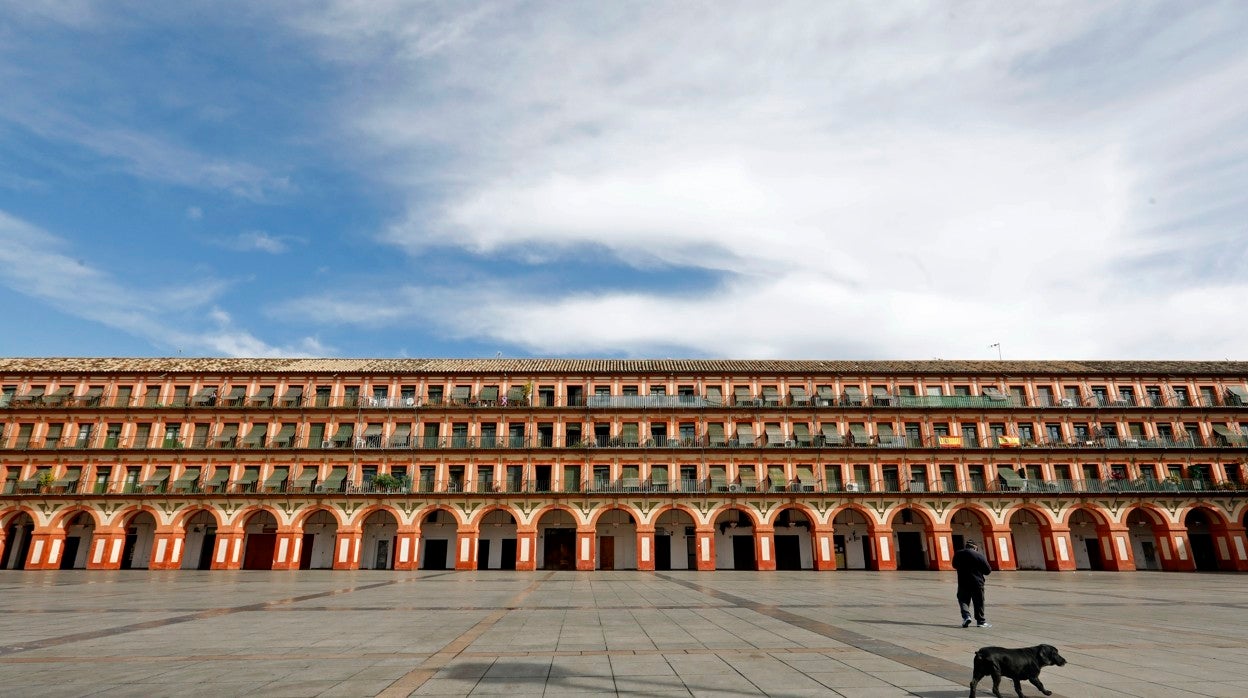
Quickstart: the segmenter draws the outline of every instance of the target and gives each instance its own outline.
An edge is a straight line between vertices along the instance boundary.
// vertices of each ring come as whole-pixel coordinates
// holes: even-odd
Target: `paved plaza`
[[[226,572],[0,572],[0,693],[16,696],[148,696],[665,695],[732,696],[765,695],[921,696],[935,698],[966,696],[973,650],[984,645],[1057,644],[1070,664],[1045,669],[1042,680],[1058,696],[1248,696],[1248,576],[1227,574],[999,572],[989,580],[989,629],[959,627],[952,573],[914,572],[386,572]],[[990,679],[980,683],[981,695],[990,695]],[[1040,694],[1024,683],[1027,696]]]

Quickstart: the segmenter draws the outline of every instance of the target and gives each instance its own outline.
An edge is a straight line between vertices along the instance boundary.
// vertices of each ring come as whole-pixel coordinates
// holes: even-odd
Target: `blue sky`
[[[995,358],[998,341],[1006,358],[1248,358],[1248,185],[1248,7],[1241,3],[831,3],[299,2],[257,7],[248,3],[0,2],[0,297],[5,355],[250,356],[545,356],[791,358]]]

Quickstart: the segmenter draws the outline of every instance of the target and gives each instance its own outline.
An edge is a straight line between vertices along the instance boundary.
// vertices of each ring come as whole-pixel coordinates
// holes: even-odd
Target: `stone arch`
[[[149,569],[153,556],[157,530],[161,524],[159,513],[149,507],[141,506],[130,507],[128,512],[122,511],[113,518],[117,525],[124,533],[123,551],[120,562],[122,569]]]
[[[651,515],[650,522],[654,529],[655,543],[654,559],[655,569],[659,571],[674,570],[697,569],[696,559],[698,534],[699,517],[696,511],[685,505],[673,502],[657,508]]]
[[[499,503],[493,503],[485,506],[476,511],[470,516],[466,522],[467,526],[474,528],[480,528],[491,513],[498,512],[506,512],[518,525],[520,518],[516,510],[507,504]]]
[[[358,528],[361,533],[361,569],[394,569],[401,518],[393,508],[385,505],[375,505],[365,509],[358,514],[353,528]]]
[[[620,511],[626,514],[631,518],[634,525],[638,524],[641,520],[640,512],[636,509],[625,504],[619,503],[613,503],[596,507],[589,516],[588,525],[596,529],[603,517],[612,512]]]
[[[633,508],[620,504],[613,504],[596,508],[591,515],[590,520],[595,538],[592,546],[594,554],[593,569],[609,570],[622,569],[636,569],[638,565],[638,512]]]
[[[243,553],[242,568],[250,570],[272,570],[274,565],[278,532],[281,527],[281,517],[271,507],[256,505],[242,510],[236,515],[235,520],[243,535],[242,547]]]
[[[543,508],[533,516],[533,524],[537,538],[536,551],[538,566],[543,569],[572,570],[577,568],[578,558],[577,544],[579,532],[583,527],[583,522],[572,509],[561,505],[553,505]]]
[[[420,569],[433,570],[441,570],[454,569],[457,553],[457,544],[459,540],[459,529],[463,523],[458,511],[442,503],[428,507],[417,514],[415,521],[420,531],[418,558]]]
[[[757,515],[745,505],[732,502],[721,506],[713,511],[713,522],[715,529],[715,569],[752,570],[759,569],[758,533],[759,521]]]
[[[996,561],[995,548],[993,544],[993,518],[987,510],[977,505],[966,503],[952,508],[946,517],[950,528],[951,548],[955,551],[961,549],[967,541],[975,541],[989,558],[991,563]]]
[[[284,519],[280,511],[271,506],[263,504],[254,504],[242,508],[235,512],[226,522],[222,528],[230,528],[241,529],[246,526],[249,520],[258,513],[264,512],[270,515],[277,523],[279,527]]]
[[[1110,527],[1111,518],[1108,513],[1093,503],[1081,503],[1067,508],[1060,520],[1069,527],[1076,569],[1101,571],[1110,568],[1113,554]]]
[[[478,544],[476,566],[477,570],[515,570],[518,565],[519,519],[515,510],[503,504],[493,504],[476,513],[470,524],[478,533]],[[526,545],[531,543],[526,538]]]
[[[0,569],[25,569],[34,531],[39,521],[36,511],[27,507],[19,506],[8,510],[0,515],[0,529],[3,533],[3,537],[0,541]]]
[[[179,510],[172,520],[174,526],[181,529],[184,535],[180,569],[210,570],[212,565],[212,558],[217,542],[217,531],[222,525],[222,516],[212,507],[201,505],[192,505]]]
[[[84,505],[73,505],[57,511],[52,517],[49,523],[49,528],[64,528],[67,521],[81,513],[85,513],[91,518],[93,526],[100,527],[104,525],[98,512],[91,508]]]
[[[442,523],[454,523],[457,527],[463,525],[464,522],[461,513],[452,506],[445,504],[434,504],[419,511],[414,518],[414,523],[419,526],[430,521],[430,517],[439,517],[442,515],[437,512],[444,512],[449,515],[452,521]]]
[[[34,524],[38,524],[40,521],[39,513],[33,508],[23,505],[20,505],[6,509],[0,510],[0,527],[7,527],[10,523],[12,519],[19,517],[23,513],[29,516],[31,520]]]
[[[656,525],[662,517],[670,512],[682,512],[688,516],[694,526],[698,524],[703,520],[697,510],[684,504],[677,502],[671,502],[655,508],[649,518],[650,522]]]
[[[72,507],[57,518],[64,535],[59,565],[61,569],[87,569],[89,561],[99,562],[107,555],[110,563],[115,563],[121,552],[114,544],[107,552],[104,547],[108,539],[104,538],[98,541],[97,550],[93,553],[92,544],[96,539],[96,533],[100,527],[96,513],[85,507]],[[114,543],[120,542],[113,538]]]
[[[812,508],[800,502],[787,502],[777,507],[768,519],[773,531],[776,570],[814,570],[818,559],[815,530],[817,526],[818,517]]]
[[[152,506],[144,504],[134,504],[122,508],[112,515],[107,525],[113,527],[125,527],[133,517],[140,513],[146,513],[150,514],[157,525],[161,525],[165,522],[162,514]]]
[[[1187,537],[1195,570],[1200,571],[1234,570],[1235,566],[1230,551],[1228,531],[1228,517],[1216,507],[1205,503],[1196,503],[1188,508],[1180,519],[1187,532]]]
[[[298,565],[300,569],[334,569],[338,533],[344,528],[340,516],[333,509],[318,505],[300,511],[293,527],[301,536],[298,548],[300,557]]]
[[[531,524],[535,528],[539,526],[543,518],[556,511],[566,513],[578,527],[585,523],[578,511],[566,505],[558,503],[553,503],[540,507],[534,511],[530,518]]]
[[[935,535],[935,514],[922,506],[908,501],[892,509],[887,516],[887,526],[892,532],[897,568],[904,570],[920,570],[937,569],[938,565]],[[881,561],[885,559],[884,551],[881,551]]]
[[[1168,519],[1162,510],[1150,504],[1138,503],[1125,508],[1121,516],[1122,524],[1127,528],[1127,536],[1134,555],[1136,570],[1162,570],[1161,550],[1168,534]]]
[[[879,569],[873,540],[879,523],[871,510],[856,504],[850,504],[834,509],[830,520],[833,527],[833,548],[837,569]]]
[[[172,526],[185,529],[190,520],[196,517],[199,513],[204,512],[208,513],[213,519],[215,527],[221,527],[224,522],[223,516],[215,509],[207,505],[193,504],[184,507],[178,510],[172,517],[170,522]]]
[[[1029,505],[1016,507],[1006,512],[1005,522],[1009,529],[1009,542],[1016,568],[1022,570],[1043,570],[1053,568],[1055,563],[1051,562],[1052,552],[1052,519],[1040,508]]]
[[[362,508],[358,511],[346,521],[346,525],[352,528],[359,528],[372,515],[380,511],[388,512],[394,518],[398,525],[402,526],[405,518],[399,509],[389,504],[376,503]]]
[[[335,523],[338,528],[343,528],[347,527],[347,521],[345,516],[341,512],[330,506],[321,504],[316,504],[300,509],[294,516],[292,522],[292,527],[302,529],[310,518],[320,512],[326,512],[333,518]]]

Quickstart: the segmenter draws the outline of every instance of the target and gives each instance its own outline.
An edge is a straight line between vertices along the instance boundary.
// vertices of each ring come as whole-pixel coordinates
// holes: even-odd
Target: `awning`
[[[164,483],[169,478],[170,469],[166,468],[159,468],[154,471],[151,477],[140,483],[140,487],[155,487]]]
[[[291,485],[307,487],[318,477],[318,469],[314,467],[304,467]]]
[[[771,402],[779,402],[779,395],[776,387],[766,386],[762,388],[764,399]]]
[[[271,399],[275,393],[275,388],[271,386],[259,388],[258,392],[254,395],[254,399],[260,400],[263,399]]]
[[[1004,481],[1007,486],[1022,489],[1026,484],[1025,480],[1013,470],[1008,468],[999,468],[997,472],[999,478]]]
[[[330,474],[321,484],[324,489],[340,489],[347,476],[347,468],[334,467]]]
[[[1226,389],[1229,393],[1236,397],[1241,405],[1248,405],[1248,389],[1242,386],[1230,386]]]
[[[217,387],[213,386],[201,388],[192,399],[192,404],[202,404],[209,401],[215,397],[217,393]]]
[[[783,486],[787,484],[787,479],[785,476],[785,470],[783,466],[772,466],[768,468],[768,478],[772,487],[774,488]]]
[[[236,484],[242,484],[242,485],[254,483],[258,481],[260,472],[258,468],[246,468],[240,478],[238,479]]]
[[[846,386],[844,389],[845,396],[851,400],[861,400],[863,397],[863,391],[857,386]]]
[[[523,387],[511,387],[507,392],[507,399],[511,402],[516,402],[524,399],[524,391]]]
[[[452,391],[452,396],[453,400],[459,403],[466,403],[469,401],[471,390],[471,386],[455,386]]]
[[[889,394],[887,388],[882,386],[874,386],[871,388],[872,392],[872,396],[876,398],[888,398]]]
[[[797,478],[807,484],[813,484],[815,480],[813,465],[797,465],[796,470]]]
[[[817,390],[819,398],[825,400],[834,400],[834,394],[831,386],[819,386]]]
[[[219,466],[214,469],[213,474],[205,484],[209,486],[219,485],[225,482],[229,479],[230,472],[230,468],[226,466]]]
[[[54,482],[52,486],[61,487],[71,485],[80,479],[81,475],[81,468],[70,468],[66,470],[65,475]]]
[[[258,424],[253,426],[244,439],[243,444],[252,445],[262,444],[267,434],[267,424]]]
[[[768,445],[772,445],[783,444],[784,440],[781,428],[777,425],[768,424],[765,427]]]
[[[997,387],[988,386],[983,388],[983,395],[994,400],[1007,400],[1008,396],[1001,392]]]
[[[739,478],[743,487],[751,490],[756,489],[757,481],[757,472],[755,467],[751,465],[740,468],[739,473]]]
[[[710,483],[713,488],[718,488],[726,486],[726,472],[721,467],[720,469],[712,468],[709,474]]]
[[[233,388],[232,388],[228,396],[232,400],[236,400],[244,398],[246,394],[246,386],[238,386]]]
[[[892,437],[894,434],[893,424],[889,423],[877,423],[876,427],[878,436],[883,437]]]
[[[707,432],[708,440],[711,445],[723,445],[724,441],[724,427],[722,423],[709,423],[707,426]]]
[[[270,476],[265,481],[267,485],[274,486],[280,485],[280,483],[286,480],[289,472],[289,468],[275,468]]]
[[[827,441],[833,443],[839,443],[841,438],[837,425],[834,423],[832,424],[823,424],[821,427],[821,432]]]
[[[410,437],[412,428],[410,424],[400,424],[396,426],[391,439],[405,439]]]
[[[215,440],[216,443],[224,443],[232,441],[236,437],[238,430],[238,425],[234,424],[227,424],[222,429],[222,430]]]
[[[59,398],[64,398],[72,396],[75,388],[71,386],[62,386],[52,393],[50,397]]]
[[[201,469],[199,468],[187,468],[180,477],[175,480],[174,484],[177,485],[194,483],[199,480]]]
[[[276,435],[275,440],[279,442],[284,442],[294,438],[296,431],[296,425],[292,424],[283,424]]]
[[[736,437],[740,445],[753,445],[754,441],[754,437],[751,424],[743,423],[736,426]]]
[[[850,424],[849,427],[850,432],[853,436],[856,442],[860,444],[866,442],[867,438],[867,433],[864,425],[860,424]]]
[[[713,402],[722,404],[723,401],[722,396],[722,389],[718,386],[708,386],[706,389],[706,398],[709,402]]]
[[[498,398],[499,392],[498,386],[487,386],[482,388],[479,395],[481,401],[496,402]]]
[[[331,441],[338,443],[349,441],[352,437],[354,433],[354,424],[346,423],[348,424],[340,424]]]
[[[808,427],[806,424],[796,423],[792,426],[793,430],[794,438],[799,441],[810,441],[810,435]]]
[[[622,426],[622,436],[623,440],[630,443],[634,443],[638,441],[639,433],[638,423],[624,423]]]
[[[794,402],[806,400],[807,397],[805,388],[801,387],[790,387],[789,393],[791,398]]]
[[[378,424],[371,424],[367,425],[363,435],[366,437],[375,436],[380,436],[382,432],[382,425]]]
[[[105,390],[101,387],[91,387],[86,392],[83,397],[88,399],[101,397]]]
[[[739,403],[744,402],[748,402],[752,400],[752,394],[750,388],[746,387],[735,387],[734,392],[735,400]]]
[[[1212,430],[1217,434],[1221,436],[1230,438],[1238,435],[1233,432],[1226,426],[1218,424],[1212,425]]]

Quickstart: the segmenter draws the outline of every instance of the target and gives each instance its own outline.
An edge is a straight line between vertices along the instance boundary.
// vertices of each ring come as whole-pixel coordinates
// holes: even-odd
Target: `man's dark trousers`
[[[972,615],[972,606],[974,611],[974,618],[977,624],[983,625],[986,621],[984,606],[985,604],[984,585],[965,586],[960,584],[957,591],[957,596],[963,620],[971,619]]]

